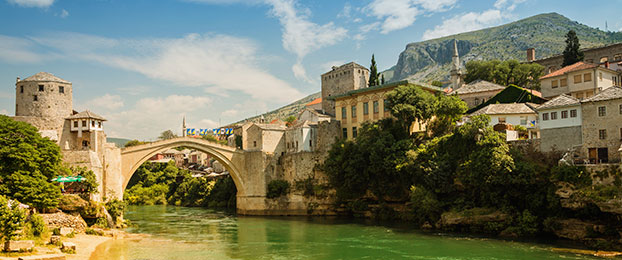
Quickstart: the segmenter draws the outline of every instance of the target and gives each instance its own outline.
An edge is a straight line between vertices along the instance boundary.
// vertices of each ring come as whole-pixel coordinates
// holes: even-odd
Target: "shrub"
[[[268,183],[267,188],[267,192],[266,196],[269,198],[276,198],[285,195],[289,192],[290,185],[288,181],[282,180],[273,180]]]
[[[442,209],[439,202],[436,198],[435,194],[422,187],[418,187],[413,185],[411,188],[411,200],[412,204],[411,206],[414,214],[415,219],[419,224],[423,224],[424,222],[429,221],[433,223],[439,218],[442,212]]]
[[[15,232],[23,227],[24,223],[25,217],[24,211],[18,207],[17,201],[10,201],[0,194],[0,235],[5,241],[13,239],[16,235]]]
[[[33,214],[30,218],[30,223],[32,227],[32,232],[33,236],[38,237],[39,237],[43,234],[44,234],[47,228],[45,222],[41,216],[37,214]]]
[[[112,199],[105,203],[105,207],[106,209],[113,219],[114,222],[117,222],[118,218],[123,215],[126,206],[125,202],[121,201],[117,199]]]

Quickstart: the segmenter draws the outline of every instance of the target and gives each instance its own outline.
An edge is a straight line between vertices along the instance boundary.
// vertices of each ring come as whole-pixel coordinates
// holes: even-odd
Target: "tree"
[[[24,224],[25,219],[25,215],[22,209],[19,208],[17,201],[10,201],[4,196],[0,195],[0,239],[5,241],[12,240],[16,236],[15,232],[21,228]]]
[[[388,107],[392,115],[398,119],[403,125],[406,131],[409,131],[410,127],[415,120],[419,121],[421,123],[426,124],[435,113],[436,97],[431,93],[416,85],[409,84],[396,87],[396,88],[387,94]]]
[[[162,140],[166,140],[178,137],[170,130],[165,130],[167,131],[162,132],[158,138],[158,139]]]
[[[377,67],[375,59],[374,54],[372,54],[370,69],[369,86],[374,86],[379,85],[379,83]]]
[[[134,146],[148,143],[149,142],[140,141],[135,139],[130,141],[129,141],[123,146],[126,147],[130,147]]]
[[[584,53],[580,49],[580,45],[579,40],[574,30],[570,30],[566,35],[566,46],[563,52],[563,60],[562,67],[568,66],[573,64],[579,61],[583,61],[584,57]]]
[[[434,81],[433,82],[432,80],[431,85],[438,87],[442,87],[443,85],[444,84],[440,81],[436,80]]]
[[[465,102],[458,97],[454,95],[449,96],[445,95],[437,95],[438,98],[435,109],[435,118],[431,122],[428,128],[433,132],[433,136],[441,136],[450,133],[454,128],[457,121],[460,120],[467,110],[468,108]]]
[[[57,207],[60,194],[60,188],[48,181],[57,175],[62,170],[60,148],[56,143],[47,138],[43,138],[35,127],[27,123],[15,121],[7,116],[0,115],[0,195],[4,195],[43,210]]]
[[[381,74],[381,84],[385,84],[385,79],[384,74]]]
[[[297,119],[296,116],[292,115],[288,116],[284,121],[285,121],[287,126],[289,127],[293,125]]]
[[[521,63],[516,60],[506,60],[504,61],[494,60],[488,61],[470,61],[465,65],[467,72],[464,80],[468,83],[478,80],[484,80],[504,86],[508,86],[512,84],[519,86],[538,90],[540,87],[540,83],[539,79],[542,75],[544,71],[544,67],[536,63]]]

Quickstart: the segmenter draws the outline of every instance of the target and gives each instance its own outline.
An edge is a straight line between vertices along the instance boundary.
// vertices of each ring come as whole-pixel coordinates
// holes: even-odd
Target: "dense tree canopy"
[[[41,137],[36,128],[26,123],[12,120],[8,116],[0,115],[0,195],[5,195],[40,209],[47,209],[57,207],[57,199],[60,195],[60,188],[48,181],[57,175],[62,170],[60,148],[54,142],[46,138]]]
[[[495,83],[503,86],[507,86],[511,84],[526,88],[539,90],[540,86],[539,78],[543,75],[544,67],[536,63],[521,63],[516,60],[508,60],[504,61],[494,60],[488,61],[470,61],[465,64],[467,72],[464,80],[468,83],[478,80],[483,80]]]
[[[563,52],[563,60],[562,67],[568,66],[573,64],[579,61],[583,61],[584,57],[584,53],[580,49],[580,45],[579,40],[574,30],[570,30],[566,35],[566,46]]]

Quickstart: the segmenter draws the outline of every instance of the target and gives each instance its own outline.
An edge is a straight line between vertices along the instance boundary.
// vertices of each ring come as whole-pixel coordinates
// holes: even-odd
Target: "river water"
[[[362,223],[353,223],[353,220],[338,220],[323,218],[287,218],[245,217],[229,215],[222,212],[205,209],[167,206],[131,206],[124,216],[137,226],[128,228],[126,232],[146,234],[150,236],[130,239],[111,240],[100,245],[90,259],[120,259],[124,260],[139,259],[334,259],[541,259],[596,259],[589,257],[550,251],[554,247],[546,244],[524,243],[481,238],[474,238],[436,233],[432,234],[419,232],[411,227],[394,225],[370,225]]]

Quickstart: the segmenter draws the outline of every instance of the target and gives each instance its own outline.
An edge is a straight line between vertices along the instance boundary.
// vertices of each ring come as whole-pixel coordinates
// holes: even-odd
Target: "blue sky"
[[[180,134],[181,117],[186,114],[189,127],[212,128],[274,109],[320,90],[320,75],[333,66],[353,61],[369,67],[371,54],[375,53],[380,70],[393,66],[407,43],[498,25],[542,13],[556,12],[578,22],[603,29],[606,21],[611,32],[622,29],[622,21],[616,8],[622,1],[596,1],[586,5],[586,1],[487,0],[479,1],[455,0],[367,0],[363,1],[325,0],[6,0],[0,0],[0,93],[0,114],[14,115],[15,77],[25,78],[40,71],[50,72],[74,84],[74,110],[89,109],[109,119],[105,126],[108,136],[150,140],[168,128]]]

